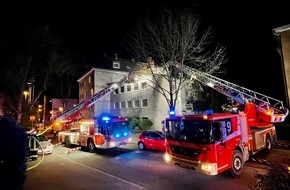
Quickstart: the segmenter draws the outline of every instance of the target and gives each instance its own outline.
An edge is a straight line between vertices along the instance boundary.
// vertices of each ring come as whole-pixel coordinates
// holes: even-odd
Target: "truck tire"
[[[237,177],[241,175],[243,170],[244,164],[243,157],[242,153],[238,150],[236,150],[233,152],[232,161],[232,165],[230,169],[230,172],[233,177]]]
[[[71,147],[71,144],[69,136],[66,136],[65,139],[65,146],[70,147]]]
[[[268,133],[266,136],[265,147],[265,152],[268,153],[270,152],[272,146],[272,142],[270,137]]]
[[[87,144],[87,148],[90,153],[94,153],[95,151],[95,145],[92,139],[89,139]]]

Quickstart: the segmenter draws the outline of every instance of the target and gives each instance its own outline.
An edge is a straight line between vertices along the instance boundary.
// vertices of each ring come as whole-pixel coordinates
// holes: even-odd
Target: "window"
[[[119,94],[119,89],[117,88],[114,92],[114,94]]]
[[[124,85],[123,87],[122,85],[120,88],[120,93],[124,93],[125,89]]]
[[[135,83],[134,85],[134,89],[135,91],[139,90],[139,86],[138,83]]]
[[[114,109],[118,109],[119,107],[119,102],[115,102],[114,105]]]
[[[126,88],[127,92],[129,92],[131,91],[131,84],[127,84],[127,90]]]
[[[142,107],[147,107],[148,106],[148,102],[147,99],[143,99],[142,102]]]
[[[94,89],[92,87],[90,91],[91,96],[95,95],[94,94]]]
[[[132,101],[127,101],[127,108],[132,108]]]
[[[148,88],[146,87],[148,87],[146,82],[142,82],[141,85],[141,89],[143,90]]]
[[[139,100],[135,100],[134,102],[134,106],[135,108],[139,108],[140,106],[140,101]]]
[[[120,67],[120,63],[118,62],[113,62],[113,68],[115,68],[119,69]]]
[[[122,101],[124,102],[121,102],[121,109],[125,109],[126,107],[126,102]]]
[[[88,77],[88,82],[91,83],[91,76]]]

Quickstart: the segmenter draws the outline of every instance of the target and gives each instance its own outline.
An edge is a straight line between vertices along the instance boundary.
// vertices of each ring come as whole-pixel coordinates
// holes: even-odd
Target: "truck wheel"
[[[265,152],[268,153],[270,152],[272,146],[272,142],[270,137],[268,134],[266,137],[265,148]]]
[[[71,145],[70,141],[69,136],[66,136],[65,139],[65,146],[70,147],[71,147]]]
[[[93,140],[89,139],[87,144],[87,148],[90,153],[94,153],[95,151],[95,146]]]
[[[244,164],[243,157],[241,152],[237,150],[236,149],[233,153],[232,161],[232,165],[230,169],[230,172],[233,177],[237,177],[242,174]]]

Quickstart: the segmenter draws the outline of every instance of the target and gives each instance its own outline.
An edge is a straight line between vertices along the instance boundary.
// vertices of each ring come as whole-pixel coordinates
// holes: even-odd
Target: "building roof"
[[[77,81],[78,82],[79,82],[88,75],[90,75],[94,70],[99,69],[111,70],[112,71],[129,72],[135,68],[136,66],[137,68],[137,63],[134,59],[130,60],[126,59],[118,58],[116,54],[115,53],[115,57],[110,57],[105,55],[96,60],[96,67],[94,67],[89,71],[80,77]],[[120,68],[115,68],[113,67],[113,63],[119,63]]]
[[[273,29],[274,34],[278,34],[288,30],[290,30],[290,24],[286,24],[288,25],[281,26]]]

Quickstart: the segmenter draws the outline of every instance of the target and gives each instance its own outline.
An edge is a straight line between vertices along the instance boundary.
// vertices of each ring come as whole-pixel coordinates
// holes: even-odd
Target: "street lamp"
[[[29,98],[28,102],[31,103],[32,103],[33,100],[34,102],[34,89],[35,91],[34,87],[35,88],[34,86],[35,80],[33,76],[27,83],[29,87]]]
[[[23,93],[25,98],[26,101],[29,94],[29,92],[28,91],[24,91]]]

